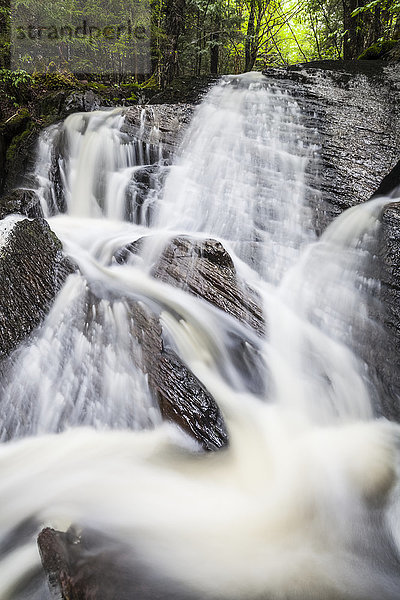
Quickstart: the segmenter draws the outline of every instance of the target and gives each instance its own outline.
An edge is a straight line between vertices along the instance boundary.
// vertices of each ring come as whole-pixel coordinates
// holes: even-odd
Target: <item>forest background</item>
[[[12,59],[12,27],[13,11],[34,11],[39,5],[46,7],[54,22],[65,22],[67,13],[77,22],[86,24],[88,17],[105,13],[104,0],[69,0],[44,3],[40,0],[13,0],[0,0],[0,85],[18,105],[18,89],[49,72],[61,73],[66,80],[72,77],[101,81],[107,79],[107,83],[132,85],[129,98],[134,102],[138,97],[137,91],[144,87],[165,88],[177,77],[196,77],[242,72],[317,60],[341,60],[363,58],[384,58],[397,43],[400,36],[400,0],[113,0],[114,17],[120,10],[120,22],[126,22],[128,14],[137,14],[141,1],[148,16],[148,27],[146,31],[148,46],[140,44],[148,54],[147,67],[139,68],[132,58],[133,54],[127,32],[106,40],[87,36],[72,38],[67,36],[58,43],[57,55],[50,60],[39,61],[26,51],[18,56],[17,66]],[[71,70],[68,59],[72,49],[78,49],[81,62]],[[90,52],[103,60],[95,69],[88,58]],[[107,69],[100,69],[107,57]]]

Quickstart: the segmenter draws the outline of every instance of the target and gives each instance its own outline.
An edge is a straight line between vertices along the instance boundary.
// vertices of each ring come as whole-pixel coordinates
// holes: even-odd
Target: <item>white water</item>
[[[184,142],[184,148],[168,179],[157,222],[168,229],[202,232],[229,240],[237,255],[268,279],[277,282],[305,243],[313,239],[310,210],[305,200],[317,192],[307,186],[305,172],[307,162],[313,159],[317,150],[316,139],[302,124],[300,110],[295,100],[287,93],[272,85],[265,86],[264,78],[259,72],[226,80],[212,90],[198,112]]]
[[[376,331],[368,308],[377,284],[366,277],[371,237],[377,236],[382,199],[351,210],[329,228],[318,243],[314,241],[307,202],[309,189],[305,184],[308,161],[316,160],[314,137],[302,137],[301,111],[293,99],[252,74],[239,79],[228,79],[210,92],[194,119],[177,164],[167,180],[164,195],[153,198],[159,213],[153,228],[123,221],[126,184],[142,159],[120,132],[120,112],[70,116],[60,133],[69,140],[58,159],[68,214],[51,217],[50,224],[83,274],[70,276],[38,334],[13,357],[8,380],[2,383],[1,437],[23,437],[0,446],[0,530],[3,537],[28,518],[36,518],[39,526],[66,528],[72,523],[110,535],[124,546],[124,561],[140,559],[166,590],[180,590],[185,598],[268,599],[310,599],[395,600],[400,598],[398,493],[399,427],[374,418],[371,383],[366,366],[355,352],[354,330]],[[269,336],[260,345],[269,378],[265,402],[246,393],[240,374],[231,362],[225,339],[232,322],[201,301],[152,279],[147,273],[161,240],[175,232],[220,237],[232,253],[241,274],[259,289],[264,301]],[[133,298],[159,313],[164,333],[186,364],[211,392],[223,412],[230,438],[230,448],[211,454],[202,454],[194,443],[172,425],[161,424],[159,412],[148,391],[146,378],[136,366],[141,350],[130,334],[129,302]],[[0,560],[0,599],[17,598],[16,585],[39,561],[33,537]],[[61,130],[53,128],[43,137],[37,173],[46,214],[54,213],[56,195],[48,175],[52,151]],[[112,257],[119,247],[151,233],[143,255],[132,264],[117,265]]]

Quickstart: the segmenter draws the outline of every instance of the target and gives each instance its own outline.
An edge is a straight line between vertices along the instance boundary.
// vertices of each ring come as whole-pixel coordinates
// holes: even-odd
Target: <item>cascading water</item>
[[[50,224],[81,273],[71,274],[39,332],[9,359],[7,379],[1,383],[2,410],[0,459],[1,488],[0,493],[0,599],[45,598],[44,588],[25,583],[39,566],[35,536],[45,524],[65,529],[71,524],[101,532],[127,568],[148,573],[155,594],[129,589],[119,592],[119,600],[127,598],[300,599],[396,600],[400,598],[398,468],[399,426],[374,418],[371,382],[363,361],[356,355],[352,335],[353,327],[375,330],[368,304],[377,284],[364,276],[370,256],[368,240],[375,236],[384,199],[348,211],[315,242],[310,223],[309,194],[315,193],[307,179],[308,162],[316,159],[315,134],[305,135],[300,110],[292,98],[254,74],[225,79],[208,94],[189,128],[184,147],[161,192],[153,195],[154,222],[126,221],[132,175],[146,160],[146,151],[120,131],[122,116],[118,111],[74,116],[43,134],[36,174],[43,208]],[[226,341],[232,320],[195,298],[151,278],[148,273],[149,254],[175,232],[218,237],[230,250],[240,274],[257,287],[263,298],[269,336],[259,344],[270,380],[264,402],[247,391],[237,365],[233,366]],[[169,343],[216,400],[223,413],[229,433],[230,447],[215,453],[201,453],[195,443],[161,419],[140,366],[141,348],[132,337],[131,301],[155,310]],[[117,265],[114,252],[143,236],[149,236],[140,260]],[[36,523],[29,535],[11,535],[29,521]],[[61,183],[56,189],[55,170]]]
[[[291,96],[273,85],[266,85],[265,79],[259,72],[224,80],[212,90],[198,112],[186,137],[181,155],[168,179],[159,212],[158,221],[163,227],[191,232],[202,232],[222,238],[229,242],[237,255],[268,279],[277,282],[304,244],[313,239],[311,212],[308,202],[318,192],[307,182],[306,167],[308,162],[314,159],[318,148],[315,135],[302,124],[299,106]]]

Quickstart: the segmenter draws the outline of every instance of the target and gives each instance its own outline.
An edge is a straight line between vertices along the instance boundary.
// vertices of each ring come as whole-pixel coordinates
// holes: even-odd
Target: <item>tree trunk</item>
[[[168,42],[165,50],[164,59],[164,63],[162,67],[162,86],[164,87],[170,83],[179,72],[179,60],[178,51],[179,39],[183,29],[186,0],[167,0],[165,4],[165,31]]]
[[[218,75],[219,51],[219,41],[220,19],[216,18],[214,22],[213,31],[210,36],[211,43],[210,50],[210,71],[212,75]]]
[[[254,45],[255,23],[255,0],[251,0],[250,11],[245,40],[245,72],[249,71],[253,68],[255,60],[253,51]]]
[[[9,69],[11,61],[10,58],[10,25],[9,21],[10,17],[10,0],[0,0],[0,68],[5,68]]]
[[[345,60],[348,60],[357,58],[365,48],[365,45],[368,34],[368,28],[365,23],[365,17],[362,13],[354,17],[351,16],[352,12],[361,6],[364,6],[365,1],[355,0],[343,0],[343,21],[344,29],[346,32],[343,42],[343,56]]]

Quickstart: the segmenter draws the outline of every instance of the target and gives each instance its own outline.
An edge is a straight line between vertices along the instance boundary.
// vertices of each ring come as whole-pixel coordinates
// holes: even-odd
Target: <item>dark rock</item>
[[[47,528],[39,534],[38,545],[43,567],[47,575],[50,587],[55,598],[62,600],[131,600],[135,598],[142,600],[201,600],[193,592],[174,585],[173,582],[161,578],[140,560],[140,547],[136,556],[132,556],[132,549],[128,550],[100,533],[89,530],[82,531],[78,536],[72,527],[66,533]]]
[[[241,374],[245,387],[254,394],[265,395],[265,368],[258,346],[258,336],[264,335],[265,329],[260,299],[255,291],[237,277],[231,257],[219,241],[213,240],[198,240],[184,236],[179,236],[168,243],[151,271],[154,277],[206,301],[234,318],[238,323],[239,331],[232,323],[232,330],[227,334],[229,338],[229,352],[233,364]],[[155,376],[149,375],[149,384],[165,414],[195,436],[208,449],[208,443],[214,444],[218,440],[217,448],[226,443],[225,428],[215,410],[214,401],[185,367],[177,364],[178,358],[173,352],[165,350],[160,338],[161,329],[154,316],[138,328],[135,334],[144,349],[144,356],[150,358],[145,372],[155,371]],[[121,265],[143,250],[145,238],[141,238],[116,252],[115,258]],[[185,413],[183,417],[177,417],[176,412],[183,409]],[[196,423],[200,425],[195,427],[191,421],[191,410]],[[153,332],[144,338],[140,331]],[[191,401],[198,404],[191,407]],[[203,428],[207,434],[204,440]],[[135,313],[134,320],[138,320]]]
[[[367,200],[374,194],[383,178],[393,169],[400,156],[400,65],[392,65],[379,61],[325,61],[283,69],[268,69],[265,73],[268,79],[275,80],[294,97],[303,110],[304,124],[311,131],[318,131],[317,139],[320,146],[320,164],[317,172],[311,173],[312,185],[321,191],[314,204],[317,231],[322,231],[331,220],[345,209]]]
[[[0,248],[0,279],[1,283],[0,302],[0,358],[7,355],[39,325],[47,313],[54,298],[71,269],[62,252],[60,242],[52,232],[45,221],[41,219],[21,220],[14,225],[5,242]]]
[[[381,282],[381,296],[385,312],[382,320],[389,333],[385,338],[385,345],[373,344],[374,350],[377,355],[380,369],[383,373],[381,378],[386,386],[382,398],[382,405],[381,412],[387,417],[400,422],[400,280],[400,206],[396,203],[386,205],[383,211],[381,219],[382,223],[379,252],[381,269],[379,274]]]
[[[227,444],[228,438],[224,422],[220,412],[214,400],[201,383],[171,349],[166,348],[163,339],[162,329],[157,316],[147,307],[141,303],[132,303],[132,333],[139,343],[143,354],[139,366],[148,376],[149,389],[158,402],[162,414],[165,418],[174,422],[198,441],[205,450],[214,450]]]
[[[400,159],[394,167],[384,178],[381,182],[378,188],[374,191],[373,197],[388,196],[393,194],[397,194],[400,190]],[[399,190],[396,189],[399,188]]]
[[[233,362],[241,373],[248,389],[257,394],[262,394],[265,389],[264,367],[256,344],[252,338],[254,334],[262,335],[265,328],[260,302],[256,292],[238,280],[231,257],[221,243],[215,240],[196,240],[183,235],[169,242],[152,270],[153,277],[205,300],[251,328],[248,332],[248,338],[232,330],[230,337],[231,344],[230,353]],[[209,450],[224,446],[228,440],[224,422],[215,401],[200,382],[165,343],[161,326],[156,315],[142,304],[136,303],[132,305],[133,334],[140,344],[142,351],[142,363],[138,366],[147,374],[150,390],[158,402],[164,417],[176,423],[200,442],[204,449]],[[144,237],[117,251],[115,258],[121,264],[143,249]]]
[[[152,155],[157,158],[161,152],[163,158],[167,160],[175,150],[182,138],[183,133],[191,119],[193,112],[193,106],[185,104],[171,105],[166,104],[162,105],[157,105],[133,106],[127,109],[122,130],[132,137],[137,139],[145,144],[149,144]]]
[[[0,198],[0,219],[1,219],[10,214],[15,213],[21,214],[31,218],[41,218],[44,216],[40,205],[40,201],[35,190],[23,189],[21,188],[14,190],[2,198]]]
[[[107,102],[104,98],[97,96],[91,89],[83,92],[74,92],[70,94],[64,99],[60,108],[60,116],[63,118],[75,112],[90,112],[106,106],[112,106],[111,102]]]
[[[260,335],[264,334],[265,328],[261,307],[261,302],[256,292],[247,286],[237,278],[232,259],[221,243],[213,239],[197,240],[184,236],[180,236],[169,242],[152,271],[154,277],[190,293],[195,296],[202,298],[240,321],[249,325]]]
[[[276,81],[293,96],[302,108],[305,126],[310,132],[318,131],[320,165],[316,170],[310,163],[308,176],[311,186],[320,190],[320,194],[310,198],[313,208],[316,231],[321,233],[331,221],[344,210],[377,195],[391,193],[400,183],[400,65],[376,61],[325,61],[282,69],[269,69],[265,75],[272,81]],[[400,422],[400,371],[398,361],[400,349],[400,289],[398,277],[400,270],[400,233],[398,208],[394,205],[385,209],[382,218],[383,225],[381,239],[377,240],[376,259],[371,266],[371,276],[381,282],[380,297],[375,305],[371,300],[370,312],[377,325],[374,335],[374,345],[361,331],[353,333],[357,353],[365,363],[369,378],[377,392],[373,398],[376,412]]]
[[[114,258],[118,264],[125,264],[131,260],[131,258],[137,256],[141,251],[143,249],[145,238],[139,238],[139,239],[120,248],[114,253]]]
[[[159,192],[163,185],[168,171],[168,167],[159,165],[152,165],[150,166],[145,166],[134,171],[132,178],[126,189],[126,211],[125,218],[130,221],[138,224],[142,224],[147,226],[151,225],[155,203],[159,196]],[[154,157],[149,157],[149,162],[155,162]]]

